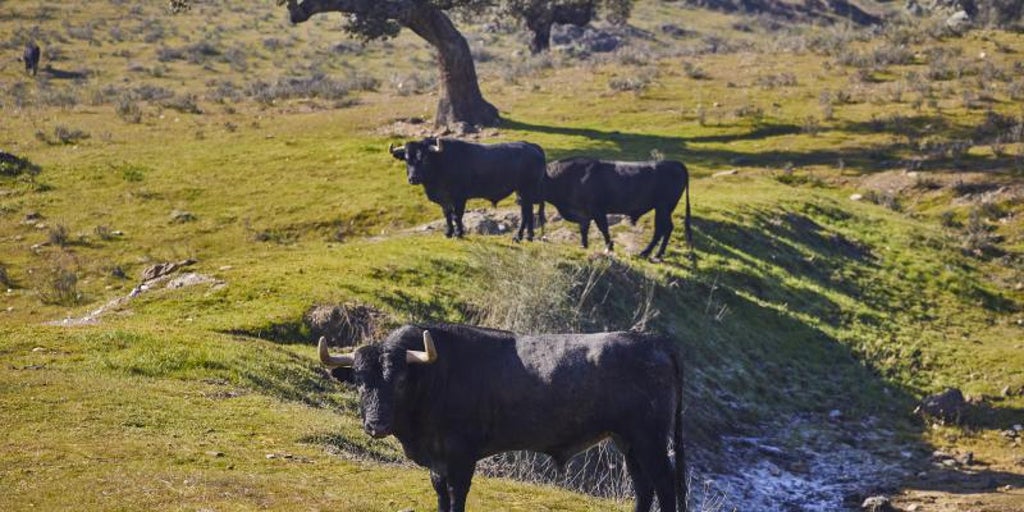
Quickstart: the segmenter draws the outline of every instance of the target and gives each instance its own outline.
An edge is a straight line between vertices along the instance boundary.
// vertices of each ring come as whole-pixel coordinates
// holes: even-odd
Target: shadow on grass
[[[860,147],[850,147],[801,151],[773,149],[750,151],[695,147],[701,144],[725,144],[742,141],[766,141],[774,137],[797,135],[805,130],[793,124],[758,123],[744,133],[690,137],[635,133],[589,128],[535,124],[505,118],[502,124],[504,128],[532,132],[580,137],[611,145],[609,149],[594,148],[585,150],[586,155],[609,159],[647,160],[655,150],[688,163],[711,169],[735,166],[753,166],[773,168],[812,166],[830,166],[864,174],[893,170],[911,169],[922,172],[953,169],[968,172],[1005,172],[1020,165],[1013,156],[996,157],[972,154],[960,154],[950,148],[913,149],[908,136],[918,141],[928,136],[945,138],[949,143],[970,140],[979,133],[977,128],[953,126],[941,118],[922,116],[898,122],[871,121],[843,124],[831,130],[844,133],[861,134],[888,133],[892,138],[888,142]],[[549,148],[549,158],[553,160],[582,154],[570,148]],[[934,121],[943,131],[932,133],[935,128],[927,124]]]

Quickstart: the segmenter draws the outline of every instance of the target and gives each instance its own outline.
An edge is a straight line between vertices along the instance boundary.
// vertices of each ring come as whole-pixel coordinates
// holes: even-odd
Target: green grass
[[[1001,157],[982,143],[987,110],[1017,117],[1012,79],[986,91],[979,83],[981,50],[999,69],[1012,69],[1015,56],[998,49],[1019,44],[1013,33],[973,32],[963,38],[910,41],[921,56],[933,48],[962,48],[964,77],[932,82],[916,106],[915,80],[929,69],[925,58],[870,69],[870,81],[841,61],[840,49],[786,52],[787,40],[843,40],[843,28],[794,29],[779,36],[746,18],[754,32],[736,32],[734,17],[657,2],[640,2],[633,23],[656,34],[637,57],[552,58],[550,63],[510,56],[522,45],[512,36],[467,29],[471,42],[484,41],[495,59],[480,65],[483,92],[503,110],[504,126],[482,133],[485,140],[527,139],[542,145],[551,159],[577,154],[646,160],[654,150],[691,168],[697,267],[691,267],[679,231],[661,265],[630,258],[621,247],[612,260],[561,241],[516,245],[505,237],[471,236],[459,242],[413,229],[441,216],[383,149],[409,137],[393,119],[433,115],[434,94],[397,95],[391,80],[431,69],[427,48],[412,35],[352,52],[336,52],[335,18],[291,28],[271,5],[232,2],[169,18],[155,4],[123,18],[113,3],[66,7],[72,28],[93,24],[94,44],[74,37],[44,1],[0,20],[0,41],[14,48],[28,27],[39,25],[45,48],[56,48],[66,58],[48,63],[60,71],[89,70],[85,81],[23,77],[15,65],[0,68],[3,103],[0,146],[41,166],[37,175],[0,176],[0,274],[9,285],[0,304],[0,412],[5,419],[0,461],[0,509],[296,509],[390,510],[430,508],[433,494],[422,469],[352,460],[352,456],[403,460],[394,442],[375,442],[360,432],[353,392],[330,382],[316,366],[301,316],[314,304],[364,303],[384,311],[392,321],[498,321],[500,310],[528,291],[548,300],[530,306],[579,316],[536,320],[526,328],[627,329],[648,292],[657,315],[648,325],[679,338],[688,352],[689,432],[701,450],[712,450],[720,433],[749,430],[790,414],[826,415],[837,407],[850,419],[876,418],[916,448],[945,447],[947,438],[910,417],[915,399],[948,386],[995,397],[1003,387],[1023,385],[1020,204],[997,195],[995,208],[951,185],[956,181],[1019,188],[1018,141],[1008,143]],[[212,79],[243,85],[288,75],[311,76],[317,68],[335,77],[368,75],[381,83],[376,91],[351,90],[345,107],[323,100],[211,100]],[[469,504],[474,510],[625,510],[626,505],[544,488],[479,477]],[[132,290],[149,264],[196,258],[189,268],[225,283],[145,293],[104,313],[98,325],[68,328],[41,324],[83,315]],[[954,435],[998,467],[1013,459],[995,433],[1024,408],[1024,396],[991,401],[992,415]],[[198,115],[139,99],[139,123],[124,119],[102,89],[145,85],[197,95]],[[920,173],[939,184],[898,190],[899,210],[849,197],[895,175],[920,158]],[[182,48],[207,39],[221,51],[244,48],[246,68],[214,56],[205,63],[157,60],[157,47]],[[980,209],[1003,254],[977,256],[961,250],[970,209]],[[733,43],[772,40],[764,51],[697,52],[711,33]],[[69,301],[44,301],[55,285],[45,278],[61,268],[77,276]],[[574,279],[599,274],[600,291],[574,310]],[[663,19],[675,19],[701,36],[674,41],[656,31]],[[977,143],[958,159],[932,151],[936,144],[974,137]],[[849,41],[837,47],[869,54],[898,36],[888,32],[882,39]],[[616,92],[611,82],[644,73],[653,78],[642,91]],[[58,125],[90,135],[71,144],[50,144]],[[68,229],[64,245],[45,244],[58,225]],[[784,70],[798,77],[795,84],[769,79]],[[201,16],[208,9],[224,13],[214,25]],[[639,239],[650,237],[651,219],[642,220]],[[977,102],[964,102],[964,91],[988,95]],[[190,221],[174,222],[174,211],[191,213]],[[56,106],[62,94],[74,98],[72,105]],[[164,36],[143,41],[159,25]],[[831,117],[820,98],[829,92]]]

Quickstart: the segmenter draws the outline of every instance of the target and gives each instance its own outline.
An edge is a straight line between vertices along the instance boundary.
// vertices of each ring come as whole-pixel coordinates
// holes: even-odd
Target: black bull
[[[614,248],[608,229],[607,215],[612,213],[625,214],[635,224],[640,217],[653,209],[655,213],[655,225],[653,239],[640,254],[647,258],[656,245],[661,242],[656,257],[662,258],[674,226],[672,219],[673,212],[685,190],[686,204],[684,227],[687,242],[692,244],[692,237],[688,172],[684,164],[678,161],[638,162],[607,161],[583,157],[575,157],[552,162],[547,167],[545,185],[545,199],[556,207],[563,219],[580,224],[582,247],[588,247],[588,233],[591,220],[595,222],[604,237],[608,252]],[[539,214],[543,220],[543,204]]]
[[[534,237],[534,220],[531,206],[543,202],[542,190],[545,173],[545,153],[539,145],[525,142],[514,142],[485,145],[450,139],[427,138],[421,141],[409,142],[400,148],[389,148],[393,157],[406,163],[409,184],[422,184],[429,200],[441,206],[445,216],[447,237],[464,235],[463,216],[467,199],[484,198],[495,204],[516,191],[521,211],[520,225],[514,240],[521,240],[526,229],[528,241]]]
[[[40,47],[36,44],[32,42],[25,45],[22,59],[25,66],[26,73],[30,73],[34,76],[37,74],[41,53]]]
[[[330,356],[323,338],[320,343],[320,357],[335,378],[358,385],[364,430],[374,437],[396,436],[408,457],[429,469],[440,512],[463,512],[477,460],[505,451],[528,450],[549,454],[560,465],[581,451],[610,435],[624,456],[636,493],[635,511],[649,512],[656,494],[662,512],[686,510],[685,469],[681,420],[681,360],[676,343],[671,339],[631,332],[588,334],[556,334],[528,336],[461,325],[405,326],[393,331],[383,343],[365,346],[348,355]]]

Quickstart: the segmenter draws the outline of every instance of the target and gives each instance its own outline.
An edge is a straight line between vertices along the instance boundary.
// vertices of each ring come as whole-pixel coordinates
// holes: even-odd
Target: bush
[[[128,95],[123,95],[119,97],[115,106],[115,110],[118,116],[123,120],[129,123],[136,124],[141,122],[142,118],[142,110],[136,102],[131,100]]]
[[[84,297],[77,289],[78,278],[77,274],[59,263],[42,273],[41,281],[36,285],[36,292],[41,301],[46,304],[69,306],[78,305]]]

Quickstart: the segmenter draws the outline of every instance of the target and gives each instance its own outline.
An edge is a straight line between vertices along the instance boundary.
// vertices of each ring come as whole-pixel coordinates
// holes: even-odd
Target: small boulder
[[[961,391],[956,388],[949,388],[944,391],[924,398],[915,410],[915,413],[938,420],[941,423],[950,423],[959,424],[963,418],[968,409],[968,405]]]
[[[870,512],[896,512],[896,510],[891,503],[889,498],[882,496],[875,496],[865,499],[861,506],[861,509]]]

